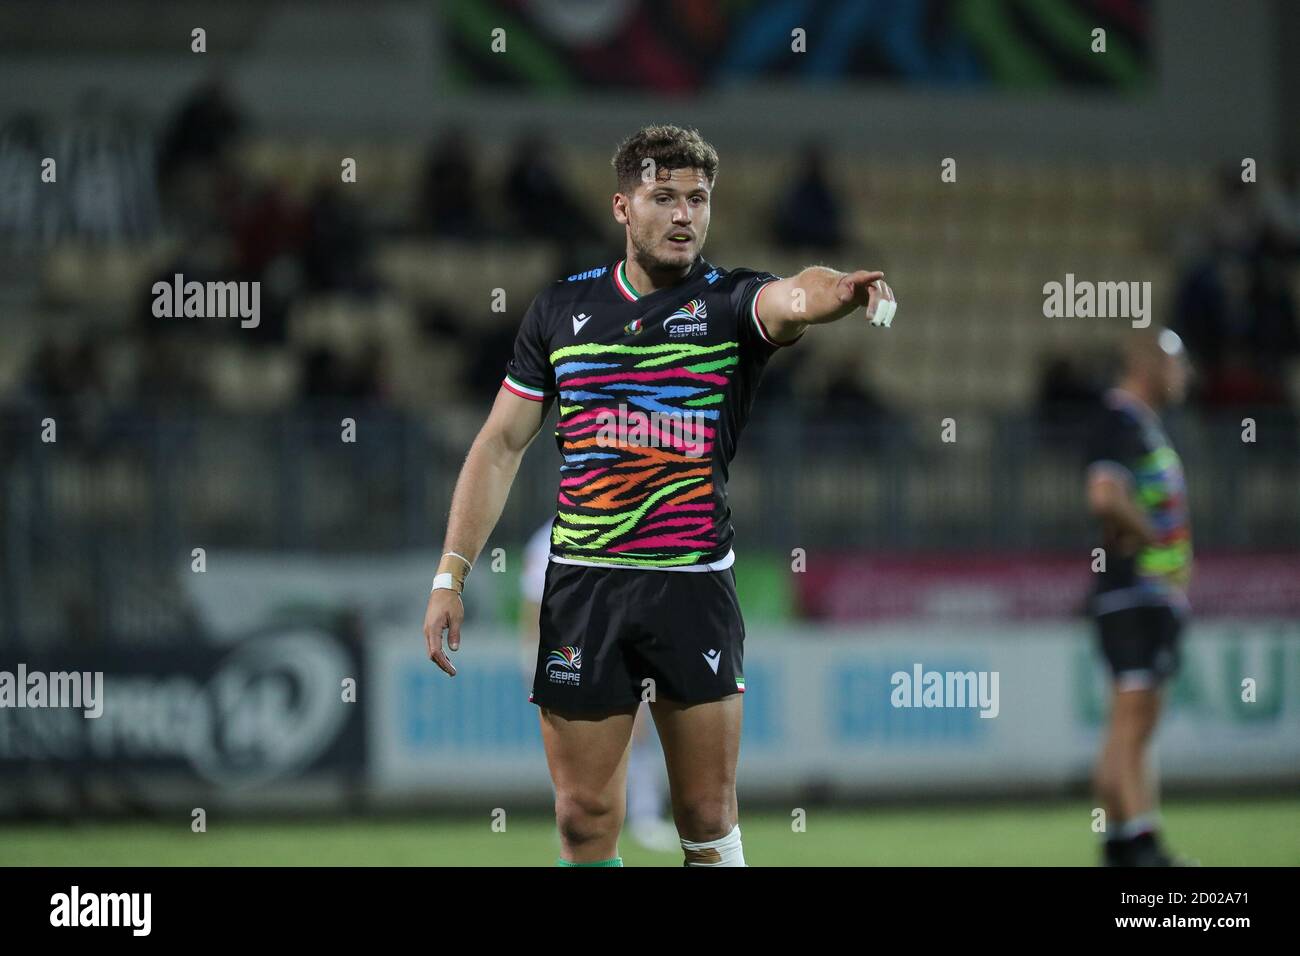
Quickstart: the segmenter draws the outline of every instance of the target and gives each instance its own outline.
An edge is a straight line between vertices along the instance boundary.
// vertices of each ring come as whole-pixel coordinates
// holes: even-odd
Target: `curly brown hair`
[[[654,125],[644,127],[624,140],[618,147],[612,159],[619,192],[632,193],[641,180],[646,159],[652,160],[654,171],[688,168],[702,170],[712,188],[716,177],[719,163],[717,151],[694,129],[685,129],[672,125]]]

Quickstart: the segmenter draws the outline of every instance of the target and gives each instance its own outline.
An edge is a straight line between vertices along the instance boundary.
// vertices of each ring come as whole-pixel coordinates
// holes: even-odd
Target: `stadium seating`
[[[722,265],[752,265],[788,275],[810,262],[884,268],[901,297],[904,321],[888,336],[861,337],[861,330],[844,323],[821,331],[802,348],[823,357],[851,348],[864,354],[863,376],[889,401],[908,408],[982,407],[995,410],[1022,406],[1032,400],[1043,355],[1094,353],[1115,339],[1123,319],[1044,318],[1042,285],[1071,273],[1080,279],[1151,281],[1155,321],[1168,316],[1176,264],[1162,237],[1170,224],[1190,220],[1208,199],[1211,184],[1201,168],[1142,165],[1031,164],[974,159],[960,161],[956,183],[942,182],[934,160],[887,164],[841,157],[830,166],[845,202],[851,245],[841,254],[791,253],[764,243],[771,206],[790,167],[787,156],[745,153],[727,157],[720,175],[707,254]],[[455,376],[455,346],[418,340],[412,310],[435,304],[448,308],[469,330],[515,325],[525,305],[562,267],[553,245],[510,240],[470,243],[416,238],[415,212],[424,152],[415,143],[302,141],[266,137],[244,143],[237,156],[247,175],[279,182],[301,199],[319,182],[337,182],[342,156],[358,160],[358,178],[350,193],[381,236],[372,256],[373,271],[394,299],[378,310],[365,303],[305,300],[294,303],[289,350],[323,340],[342,350],[375,340],[391,355],[401,380],[394,389],[402,403],[415,408],[455,390],[442,372]],[[49,251],[41,270],[45,302],[95,323],[123,322],[139,302],[144,281],[178,248],[174,239],[108,249],[64,244]],[[217,394],[239,405],[289,399],[293,389],[274,361],[234,348],[215,359],[231,368],[213,373]],[[556,152],[573,188],[600,218],[612,186],[607,154],[566,147]],[[502,175],[503,151],[486,149],[480,176],[491,184]],[[492,292],[506,290],[506,312],[492,312]]]

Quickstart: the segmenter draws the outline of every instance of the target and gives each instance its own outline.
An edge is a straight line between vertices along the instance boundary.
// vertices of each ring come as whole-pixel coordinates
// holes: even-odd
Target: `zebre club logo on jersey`
[[[664,327],[670,338],[689,337],[707,335],[707,310],[704,300],[697,298],[690,301],[667,317],[664,321]]]
[[[554,683],[577,685],[580,681],[580,671],[582,660],[581,650],[573,646],[563,646],[548,653],[545,667],[545,671],[550,681]]]

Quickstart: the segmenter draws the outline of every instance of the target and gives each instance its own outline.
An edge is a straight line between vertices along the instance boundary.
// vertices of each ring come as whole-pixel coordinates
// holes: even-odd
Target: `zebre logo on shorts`
[[[554,683],[571,684],[577,685],[580,681],[580,671],[582,660],[581,650],[573,646],[564,646],[549,652],[545,666],[545,671],[549,680]]]

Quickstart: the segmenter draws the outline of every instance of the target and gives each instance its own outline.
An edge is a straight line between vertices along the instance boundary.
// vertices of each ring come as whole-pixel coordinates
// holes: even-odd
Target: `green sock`
[[[607,860],[584,863],[577,863],[568,861],[561,859],[557,859],[556,865],[566,867],[622,867],[623,863],[621,857],[615,857]]]

